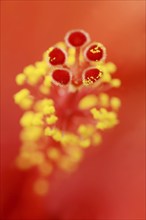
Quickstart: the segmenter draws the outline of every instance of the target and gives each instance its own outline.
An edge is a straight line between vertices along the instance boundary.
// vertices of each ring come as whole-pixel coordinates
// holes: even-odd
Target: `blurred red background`
[[[144,163],[145,159],[144,142],[144,81],[145,59],[145,1],[121,1],[1,1],[1,28],[2,32],[1,39],[1,87],[2,91],[1,108],[2,106],[1,146],[2,158],[1,156],[2,198],[2,202],[3,208],[2,219],[17,220],[42,220],[46,219],[55,220],[94,220],[99,219],[133,220],[144,219],[145,207],[145,172]],[[22,173],[14,167],[14,160],[16,156],[20,145],[19,136],[20,127],[18,122],[21,114],[21,110],[13,103],[13,94],[17,92],[19,88],[15,83],[15,76],[27,65],[41,59],[42,53],[50,46],[63,39],[66,32],[75,28],[81,28],[88,32],[93,40],[96,40],[102,43],[107,47],[108,56],[107,60],[115,62],[118,68],[117,75],[122,81],[122,86],[119,90],[114,91],[122,100],[122,107],[120,113],[120,123],[116,128],[104,135],[104,141],[100,148],[92,149],[88,151],[84,160],[77,172],[61,181],[54,181],[50,194],[47,198],[39,198],[32,194],[30,188],[30,184],[33,177],[31,173]]]

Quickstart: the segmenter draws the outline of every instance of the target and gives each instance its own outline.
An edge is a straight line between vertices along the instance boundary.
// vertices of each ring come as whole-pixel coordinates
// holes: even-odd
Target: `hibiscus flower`
[[[75,2],[58,1],[40,2],[35,1],[29,2],[13,2],[2,2],[2,28],[3,32],[2,39],[2,77],[4,83],[2,85],[3,92],[2,119],[2,175],[3,185],[2,189],[4,209],[2,219],[72,219],[144,219],[144,121],[144,47],[144,1],[109,1],[97,1],[85,2],[81,1]],[[116,91],[116,96],[120,97],[122,101],[122,107],[120,113],[120,124],[115,128],[104,134],[103,143],[97,148],[91,148],[85,154],[85,158],[74,174],[68,175],[63,178],[59,177],[60,172],[53,181],[49,196],[42,198],[34,194],[31,187],[32,183],[36,177],[35,173],[30,171],[25,173],[16,169],[14,162],[20,148],[19,135],[20,127],[18,123],[21,113],[14,104],[11,96],[19,90],[14,81],[16,74],[22,71],[23,67],[40,59],[40,55],[46,50],[46,46],[54,45],[67,31],[76,28],[81,28],[89,32],[93,40],[101,42],[106,46],[108,53],[107,60],[116,62],[117,70],[117,75],[122,81],[122,87]],[[111,90],[110,95],[115,95],[115,90]]]

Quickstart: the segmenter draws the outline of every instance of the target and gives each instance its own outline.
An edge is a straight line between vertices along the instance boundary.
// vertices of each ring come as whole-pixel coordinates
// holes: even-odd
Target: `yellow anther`
[[[68,50],[68,54],[71,55],[73,55],[74,56],[76,52],[76,49],[74,47],[70,47]]]
[[[45,87],[42,83],[42,85],[40,85],[39,90],[41,93],[45,95],[49,95],[50,93],[50,88],[46,86]]]
[[[108,112],[106,109],[102,108],[100,110],[94,109],[91,110],[91,112],[93,116],[94,119],[98,120],[97,126],[96,126],[97,128],[102,130],[105,129],[111,128],[118,124],[117,115],[115,112]]]
[[[55,115],[51,115],[51,116],[46,118],[46,122],[48,125],[52,125],[55,124],[58,119]]]
[[[43,109],[43,114],[48,115],[56,113],[55,112],[55,107],[53,106],[45,106]]]
[[[40,85],[39,90],[42,94],[47,95],[50,93],[50,88],[46,86],[45,87],[42,83],[42,85]]]
[[[38,72],[36,72],[29,74],[27,77],[27,82],[31,85],[35,85],[39,82],[40,78],[40,76]]]
[[[70,65],[74,65],[75,61],[75,57],[73,55],[69,55],[67,58],[67,62],[66,60],[67,65],[72,66]]]
[[[84,148],[88,148],[89,147],[91,143],[90,139],[84,139],[86,140],[81,140],[80,142],[80,146]]]
[[[109,97],[106,93],[102,93],[99,95],[100,101],[100,105],[104,107],[108,107],[109,105]]]
[[[39,113],[35,113],[32,119],[32,125],[36,126],[40,126],[43,125],[43,114]]]
[[[35,65],[37,68],[47,70],[48,68],[48,66],[47,62],[43,61],[39,61],[35,63]]]
[[[103,130],[107,128],[108,126],[106,120],[105,122],[101,121],[98,122],[96,128],[97,126],[97,129]]]
[[[52,129],[48,127],[46,128],[45,128],[44,132],[45,136],[51,136],[55,133],[55,129]]]
[[[28,65],[30,66],[26,66],[23,71],[26,76],[27,76],[35,71],[35,67],[32,65]]]
[[[21,90],[17,93],[14,95],[14,100],[16,104],[18,104],[21,108],[25,110],[29,109],[32,105],[33,104],[33,100],[31,96],[30,97],[30,93],[28,89],[23,89]]]
[[[115,110],[118,110],[120,108],[121,104],[121,100],[119,98],[115,97],[113,97],[112,99],[111,97],[110,103],[111,107]]]
[[[109,112],[105,109],[100,109],[100,111],[99,111],[101,115],[97,124],[97,128],[102,130],[111,128],[118,124],[117,115],[115,112]]]
[[[53,148],[48,149],[47,154],[50,159],[54,160],[58,160],[60,156],[60,151],[57,149],[53,147]]]
[[[26,127],[21,131],[20,136],[21,140],[24,141],[35,141],[39,140],[40,136],[41,138],[42,132],[42,128],[40,127],[36,127],[30,126],[32,127]]]
[[[55,45],[61,49],[66,50],[66,44],[63,42],[59,42]]]
[[[83,135],[86,134],[87,130],[87,129],[86,125],[80,125],[78,129],[78,132]]]
[[[94,132],[94,127],[90,125],[80,125],[78,128],[78,132],[81,136],[86,137],[90,137]]]
[[[43,62],[46,62],[47,64],[48,60],[48,55],[50,50],[51,51],[53,47],[50,48],[46,51],[43,53]]]
[[[79,137],[76,135],[72,133],[67,133],[69,134],[64,134],[61,140],[62,145],[65,147],[78,145],[79,143]]]
[[[60,130],[56,129],[51,129],[47,127],[44,132],[44,133],[46,136],[50,136],[56,141],[61,141],[62,137],[62,134]]]
[[[101,78],[101,81],[104,82],[108,83],[111,82],[112,79],[110,74],[108,72],[104,72]]]
[[[20,122],[21,126],[26,127],[28,127],[32,125],[32,121],[34,114],[33,112],[29,111],[25,113],[24,113],[20,120]]]
[[[100,115],[100,113],[96,108],[92,108],[94,109],[90,109],[92,110],[90,111],[93,116],[94,119],[99,119]]]
[[[61,131],[60,131],[56,129],[55,130],[55,131],[53,135],[52,136],[55,141],[61,141],[62,137],[62,135]]]
[[[38,101],[37,101],[34,107],[35,110],[39,112],[43,112],[43,109],[47,106],[52,106],[54,103],[52,99],[43,99]]]
[[[17,93],[14,95],[14,99],[16,104],[19,104],[24,98],[28,97],[28,96],[30,93],[28,89],[23,89],[21,90]]]
[[[116,88],[120,87],[121,85],[121,81],[118,79],[114,79],[111,81],[111,85]]]
[[[42,178],[41,178],[37,180],[34,185],[34,191],[37,195],[42,196],[46,195],[48,192],[49,188],[49,184],[47,180]]]
[[[23,85],[25,83],[26,77],[23,73],[21,73],[17,75],[16,78],[16,83],[19,85]]]
[[[27,66],[24,70],[24,73],[26,77],[27,81],[30,85],[36,85],[39,81],[41,77],[45,75],[46,71],[44,68],[40,67],[36,67],[32,65]]]
[[[116,72],[117,68],[115,64],[111,62],[109,62],[105,64],[105,66],[107,70],[108,71],[110,72],[108,73],[112,73]]]
[[[47,77],[46,75],[43,83],[44,83],[44,86],[50,87],[51,85],[51,78],[48,74]]]
[[[19,104],[19,105],[22,109],[26,110],[30,109],[33,103],[33,99],[32,101],[31,97],[26,97],[28,98],[24,98]]]
[[[83,81],[83,85],[86,86],[93,84],[93,81],[90,79],[84,79]]]
[[[84,110],[89,109],[97,105],[98,101],[98,100],[97,96],[93,95],[88,95],[84,97],[80,100],[80,101],[78,106],[80,110]]]
[[[36,67],[34,74],[37,75],[38,78],[42,76],[45,76],[46,74],[46,69],[42,67]]]
[[[46,162],[44,162],[38,166],[38,169],[41,174],[45,176],[47,176],[51,174],[53,170],[53,167],[51,163],[44,161]]]

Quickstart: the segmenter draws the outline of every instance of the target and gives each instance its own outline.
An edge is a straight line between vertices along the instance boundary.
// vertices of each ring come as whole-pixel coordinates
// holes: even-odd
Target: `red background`
[[[2,111],[2,124],[1,128],[2,138],[1,142],[2,148],[1,166],[3,185],[2,190],[3,198],[2,202],[4,206],[3,219],[21,219],[28,220],[32,219],[69,220],[89,220],[103,219],[130,220],[144,219],[145,203],[144,193],[145,183],[145,175],[144,162],[145,158],[144,145],[144,92],[145,44],[145,6],[145,1],[121,1],[1,1],[1,28],[2,32],[1,39],[1,81],[2,97],[1,101]],[[66,32],[75,28],[81,28],[89,32],[92,39],[101,42],[107,47],[108,59],[115,62],[118,68],[117,76],[121,78],[123,86],[115,93],[121,97],[123,104],[120,113],[120,125],[105,135],[105,139],[100,149],[92,149],[88,151],[85,159],[76,173],[60,182],[59,180],[54,182],[49,198],[41,199],[31,196],[27,188],[31,179],[29,173],[24,175],[13,167],[13,161],[17,154],[20,145],[18,136],[20,128],[18,121],[22,112],[16,107],[13,101],[13,94],[17,92],[19,88],[15,83],[15,76],[27,65],[41,59],[42,53],[51,45],[63,39]]]

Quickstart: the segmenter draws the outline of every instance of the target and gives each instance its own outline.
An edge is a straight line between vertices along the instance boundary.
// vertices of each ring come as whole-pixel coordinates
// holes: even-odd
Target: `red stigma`
[[[88,40],[88,36],[86,32],[80,30],[76,30],[76,31],[69,32],[66,37],[67,43],[71,46],[76,47],[80,47],[84,45]]]
[[[90,45],[85,51],[85,57],[90,61],[100,61],[105,56],[104,51],[104,49],[100,46],[97,44],[92,44],[94,45]]]
[[[53,65],[59,65],[64,64],[65,60],[65,54],[62,50],[58,48],[55,48],[48,54],[49,58],[49,62]]]
[[[84,80],[89,81],[89,85],[91,83],[95,83],[101,76],[101,71],[99,69],[95,68],[89,68],[85,70],[83,74]]]
[[[54,81],[54,83],[56,83],[58,85],[66,85],[70,82],[71,78],[71,76],[70,72],[66,69],[57,69],[52,72],[52,77]]]

